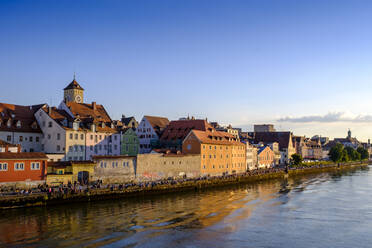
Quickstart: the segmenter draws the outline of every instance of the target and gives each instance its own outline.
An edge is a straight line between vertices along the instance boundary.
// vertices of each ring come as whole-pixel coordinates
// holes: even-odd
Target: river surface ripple
[[[25,209],[0,210],[0,247],[179,247],[313,247],[372,247],[372,169],[367,168],[335,173],[326,173],[283,180],[277,180],[256,184],[250,184],[203,191],[177,194],[170,194],[148,198],[138,198]]]

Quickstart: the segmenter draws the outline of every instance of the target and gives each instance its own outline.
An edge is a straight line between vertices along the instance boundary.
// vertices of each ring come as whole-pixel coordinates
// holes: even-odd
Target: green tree
[[[346,158],[345,155],[346,152],[346,156],[347,156],[347,152],[345,150],[345,154],[343,151],[344,151],[344,147],[343,145],[338,143],[330,149],[329,154],[330,159],[335,162],[339,162]]]
[[[300,165],[303,160],[302,156],[296,153],[294,154],[292,154],[291,159],[291,160],[294,165]]]
[[[362,160],[368,159],[369,158],[369,154],[367,150],[366,149],[362,147],[358,147],[357,150],[358,154],[359,152],[361,157],[359,158]]]
[[[349,158],[349,160],[356,161],[360,160],[361,158],[361,154],[353,148],[351,147],[345,147],[344,149],[346,150]]]
[[[342,156],[341,161],[343,162],[347,162],[351,159],[350,158],[348,154],[347,150],[343,149],[342,152]]]

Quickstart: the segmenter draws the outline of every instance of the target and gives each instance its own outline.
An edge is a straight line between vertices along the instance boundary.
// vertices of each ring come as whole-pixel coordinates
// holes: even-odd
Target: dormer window
[[[19,119],[16,124],[17,128],[21,128],[21,123]]]
[[[91,130],[92,132],[96,132],[96,125],[94,124],[91,125]]]
[[[79,122],[75,121],[73,123],[73,128],[76,132],[79,128]]]

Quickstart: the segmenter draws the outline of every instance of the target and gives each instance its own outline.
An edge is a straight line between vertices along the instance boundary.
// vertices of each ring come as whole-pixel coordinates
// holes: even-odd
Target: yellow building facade
[[[246,171],[246,158],[245,145],[237,140],[234,136],[226,132],[221,132],[213,130],[209,131],[192,130],[183,142],[183,153],[188,154],[200,154],[201,158],[200,170],[202,175],[217,175],[241,173]]]
[[[94,172],[95,164],[93,161],[66,161],[62,162],[51,162],[48,164],[47,183],[50,185],[63,183],[64,184],[78,182],[85,184],[92,180],[94,176]]]

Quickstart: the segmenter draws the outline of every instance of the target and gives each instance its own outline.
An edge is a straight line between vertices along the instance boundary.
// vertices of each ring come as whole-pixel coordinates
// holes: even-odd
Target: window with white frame
[[[14,164],[14,169],[15,171],[24,170],[24,163],[22,163],[18,162]]]
[[[0,171],[7,171],[8,169],[8,164],[6,163],[0,163]]]
[[[31,170],[40,170],[40,163],[38,162],[32,162],[31,165]]]

